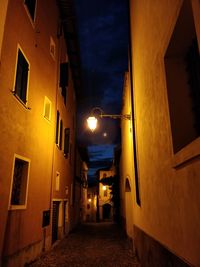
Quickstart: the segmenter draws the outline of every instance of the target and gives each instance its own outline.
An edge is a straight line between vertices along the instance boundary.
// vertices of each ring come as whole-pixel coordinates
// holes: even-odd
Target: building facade
[[[134,200],[133,196],[134,192],[134,178],[133,149],[132,130],[133,132],[131,120],[122,120],[121,123],[122,136],[121,137],[121,148],[120,173],[120,212],[123,225],[129,238],[133,238],[133,216]],[[124,76],[123,98],[122,103],[122,114],[130,114],[132,117],[131,96],[130,77],[130,73],[126,72]]]
[[[98,199],[99,213],[99,217],[100,221],[113,220],[113,203],[111,199],[112,198],[110,185],[105,184],[100,181],[104,178],[108,178],[114,177],[115,173],[115,169],[111,167],[110,169],[105,170],[101,169],[98,171],[99,177],[99,184]]]
[[[169,1],[149,1],[132,0],[130,4],[130,80],[127,88],[130,88],[132,116],[132,126],[124,121],[122,127],[123,148],[121,165],[122,181],[122,193],[123,204],[122,215],[126,224],[127,234],[133,238],[136,251],[142,266],[200,266],[199,246],[200,242],[199,228],[200,224],[199,216],[200,202],[199,192],[200,183],[199,176],[200,170],[199,153],[200,149],[199,114],[199,91],[200,87],[199,80],[200,16],[200,4],[199,0]],[[124,112],[128,106],[129,98],[125,98]],[[131,158],[133,170],[126,164]],[[132,149],[128,148],[132,141]]]
[[[70,50],[66,43],[66,27],[62,22],[63,16],[60,1],[49,0],[47,9],[45,1],[2,1],[4,16],[0,22],[1,30],[1,54],[0,77],[1,96],[0,105],[1,141],[0,150],[1,174],[0,239],[1,262],[3,266],[21,266],[35,259],[41,252],[50,248],[53,243],[67,234],[73,225],[73,190],[75,171],[74,161],[75,154],[76,100],[74,76],[74,71],[70,66]]]
[[[85,204],[85,216],[84,221],[87,222],[96,222],[97,216],[97,187],[95,186],[89,186],[87,192],[87,196]]]

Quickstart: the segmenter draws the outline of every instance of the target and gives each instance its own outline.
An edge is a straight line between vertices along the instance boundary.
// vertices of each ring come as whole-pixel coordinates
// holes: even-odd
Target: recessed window
[[[60,190],[60,173],[58,172],[56,172],[55,186],[55,190],[58,191]]]
[[[29,174],[29,170],[30,160],[26,159],[23,158],[19,156],[15,156],[14,161],[13,180],[12,185],[11,200],[10,202],[11,206],[25,206],[26,204],[27,196],[28,178]]]
[[[15,86],[14,91],[14,93],[25,105],[27,101],[27,93],[28,79],[29,65],[25,57],[20,49],[18,49],[17,67],[16,72]]]
[[[192,10],[191,1],[189,0],[184,0],[167,50],[165,56],[165,64],[168,98],[172,135],[174,153],[176,153],[198,137],[200,133],[200,65],[199,52]]]
[[[59,85],[61,89],[62,97],[63,95],[64,103],[66,104],[67,87],[68,85],[68,64],[66,61],[65,63],[61,63],[60,66],[60,80]]]
[[[69,152],[70,140],[70,128],[65,128],[64,133],[64,156],[67,157],[68,157]]]
[[[60,129],[59,142],[59,146],[60,150],[62,150],[62,146],[63,132],[63,123],[61,119],[60,121]]]
[[[51,102],[48,98],[48,97],[45,96],[44,101],[44,117],[48,120],[50,121],[51,117]]]
[[[55,141],[58,146],[59,144],[59,131],[60,119],[60,115],[59,111],[57,111],[56,124],[56,140]]]
[[[36,5],[36,0],[25,0],[24,3],[27,9],[32,20],[34,21],[35,17]]]
[[[56,48],[55,43],[52,37],[50,37],[50,53],[53,59],[55,60],[56,52]]]
[[[108,194],[107,189],[103,191],[104,193],[104,197],[107,197]]]

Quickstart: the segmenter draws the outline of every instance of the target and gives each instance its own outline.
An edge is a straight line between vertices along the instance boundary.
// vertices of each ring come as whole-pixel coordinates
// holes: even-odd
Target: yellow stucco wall
[[[59,71],[61,44],[64,46],[63,36],[58,40],[57,33],[59,17],[56,1],[50,0],[48,3],[48,10],[44,1],[37,1],[36,18],[34,24],[31,21],[27,11],[22,1],[9,1],[5,26],[1,55],[0,82],[1,93],[0,106],[0,115],[1,129],[0,133],[1,145],[0,143],[1,181],[0,191],[1,199],[0,212],[1,216],[0,225],[0,252],[4,251],[4,256],[10,256],[31,245],[38,244],[38,248],[35,248],[36,254],[40,252],[43,244],[44,232],[42,228],[42,217],[43,211],[51,208],[51,198],[58,198],[62,200],[66,199],[65,185],[69,185],[69,196],[73,177],[74,166],[75,116],[75,97],[71,74],[69,76],[69,84],[67,98],[67,104],[65,108],[59,88]],[[12,178],[13,159],[15,153],[30,160],[30,169],[27,204],[26,208],[22,210],[8,211],[9,207],[9,198],[11,190]],[[17,50],[19,45],[30,65],[29,76],[27,108],[17,100],[13,93],[15,78],[17,55]],[[57,149],[55,142],[56,114],[57,109],[59,109],[63,122],[63,128],[68,127],[71,129],[70,134],[70,142],[74,144],[71,149],[71,158],[66,159],[63,152]],[[51,102],[51,117],[50,121],[46,120],[43,115],[44,109],[44,99],[46,95]],[[54,180],[56,175],[56,171],[60,171],[60,190],[55,192],[55,187]],[[50,53],[50,37],[54,39],[56,51],[54,60]],[[51,225],[46,227],[46,237],[49,247],[51,240]],[[30,260],[37,256],[33,253],[29,258],[26,254],[23,260],[28,259]],[[21,263],[15,259],[13,264],[16,266],[22,266],[22,261]],[[63,49],[66,58],[66,46]]]
[[[171,133],[164,63],[164,57],[182,2],[179,0],[159,1],[143,0],[131,0],[131,26],[132,56],[134,93],[135,119],[136,130],[139,178],[141,199],[141,207],[136,206],[134,209],[134,222],[137,226],[176,254],[192,264],[196,266],[200,266],[199,246],[200,242],[200,222],[199,218],[200,200],[199,187],[200,189],[200,162],[197,156],[195,161],[190,159],[199,154],[200,148],[200,138],[198,138],[176,154],[173,153],[172,138]],[[199,27],[200,13],[199,0],[192,0],[197,35],[199,41],[200,35]]]
[[[131,120],[125,120],[121,120],[121,158],[120,167],[121,171],[120,173],[121,207],[121,214],[124,220],[125,218],[126,230],[127,234],[131,239],[133,236],[133,212],[135,199],[134,198],[135,187],[134,178],[133,150],[132,133],[132,121],[130,121],[135,118],[131,118]],[[132,114],[131,103],[131,99],[130,76],[128,72],[124,76],[123,99],[122,111],[120,112],[123,114]],[[129,183],[130,189],[126,188],[126,183]]]
[[[2,0],[0,3],[0,59],[1,57],[1,53],[2,43],[4,31],[5,20],[6,18],[7,10],[8,0]]]

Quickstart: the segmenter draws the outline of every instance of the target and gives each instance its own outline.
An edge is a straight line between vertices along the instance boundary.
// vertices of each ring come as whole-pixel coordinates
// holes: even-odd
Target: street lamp
[[[107,118],[118,119],[122,119],[131,120],[131,114],[104,114],[104,112],[101,108],[97,107],[95,107],[91,110],[90,115],[87,120],[87,123],[89,128],[92,132],[96,129],[98,120],[97,119],[95,116],[96,113],[100,113],[97,115],[101,118]]]

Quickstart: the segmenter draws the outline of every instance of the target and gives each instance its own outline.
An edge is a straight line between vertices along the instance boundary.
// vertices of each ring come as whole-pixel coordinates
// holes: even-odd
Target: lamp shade
[[[89,117],[87,120],[88,126],[91,131],[94,131],[96,129],[97,125],[97,119],[93,116]]]

